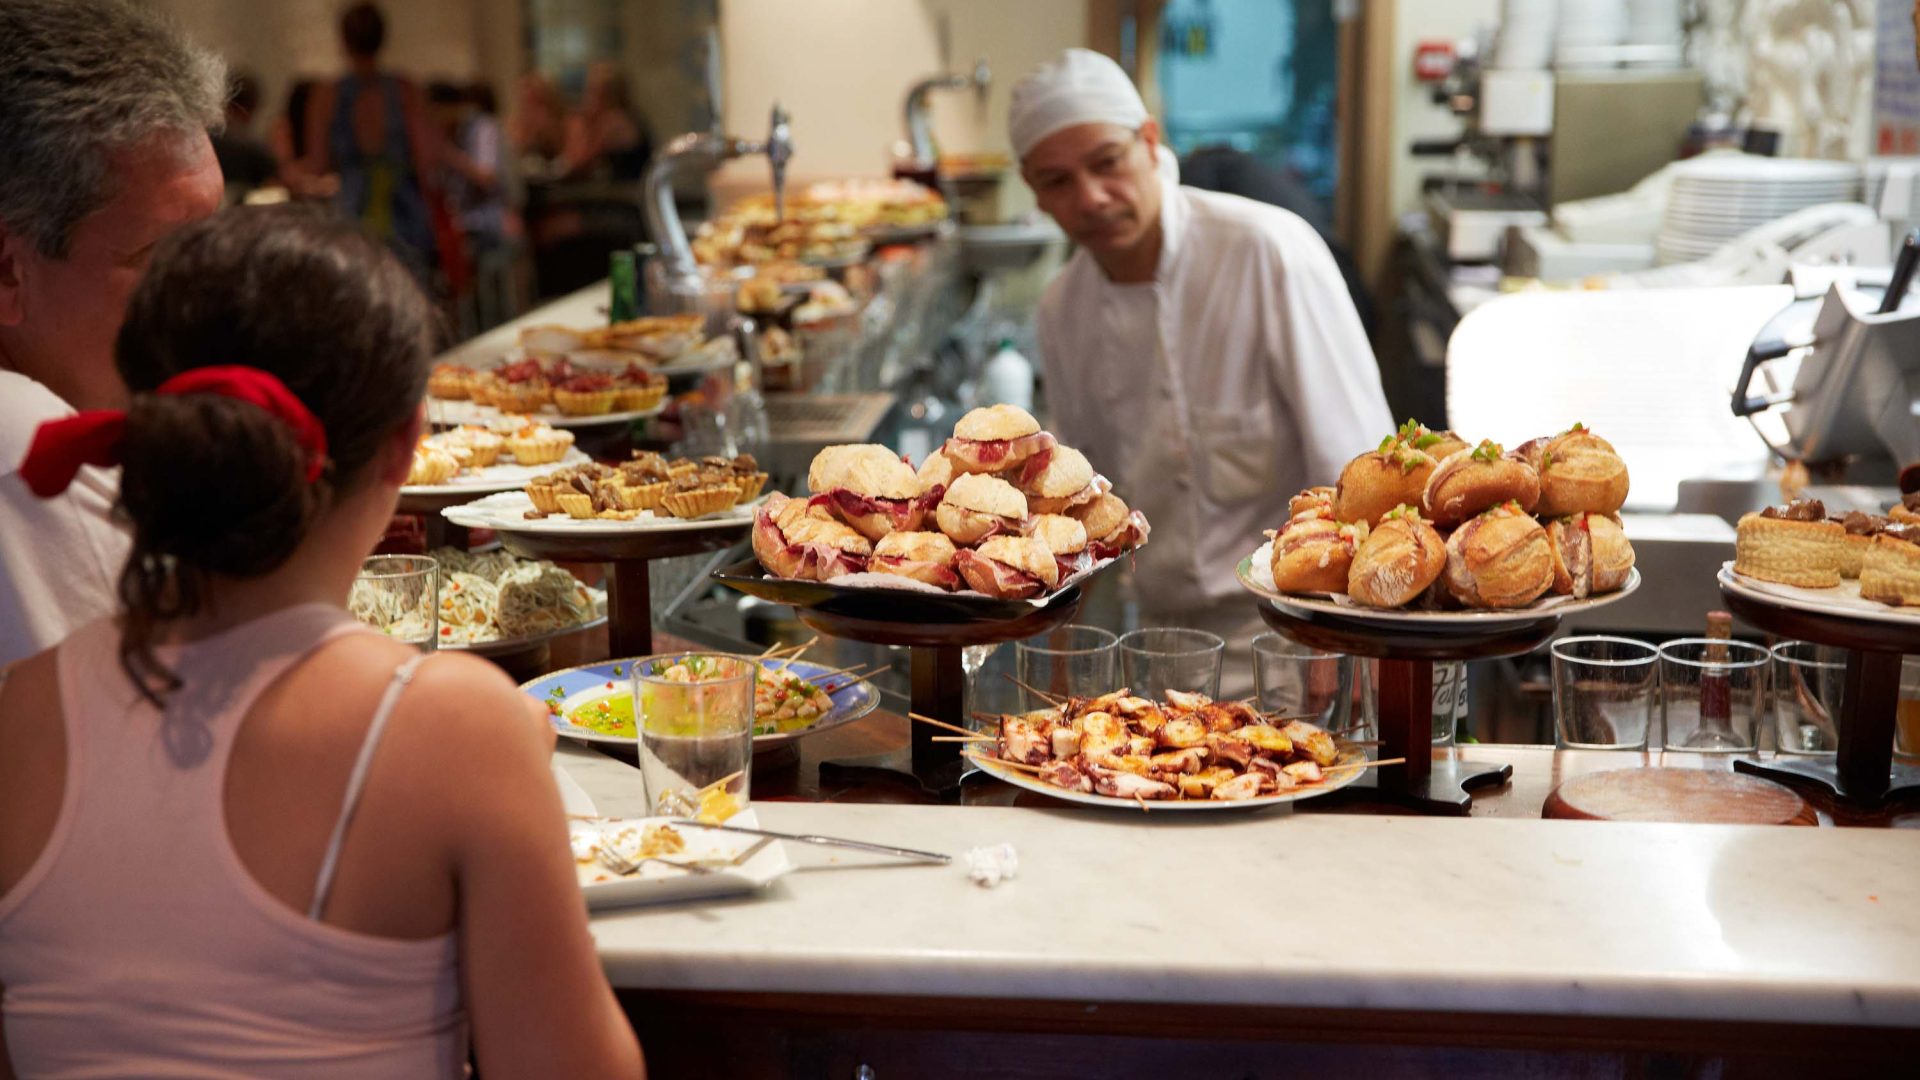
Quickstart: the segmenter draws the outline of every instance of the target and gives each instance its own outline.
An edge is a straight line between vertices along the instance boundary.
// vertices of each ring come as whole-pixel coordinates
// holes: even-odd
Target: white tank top
[[[14,889],[0,898],[0,977],[8,1053],[23,1078],[427,1078],[461,1076],[467,1053],[454,933],[417,941],[381,938],[328,925],[283,904],[250,877],[227,836],[223,800],[227,762],[240,722],[266,688],[325,641],[362,628],[337,607],[305,604],[159,654],[183,680],[163,715],[140,697],[118,662],[118,627],[109,619],[84,626],[58,648],[56,659],[67,750],[67,777],[57,823],[44,850]],[[388,713],[418,658],[398,670],[368,731],[316,886],[314,912],[323,909],[336,857]]]

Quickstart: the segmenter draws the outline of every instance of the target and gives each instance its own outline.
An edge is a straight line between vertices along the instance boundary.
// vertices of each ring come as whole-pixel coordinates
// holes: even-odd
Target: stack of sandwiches
[[[947,591],[967,589],[1000,599],[1025,599],[1050,593],[1075,572],[1144,544],[1149,532],[1145,517],[1125,504],[1079,451],[1062,445],[1025,410],[1007,404],[972,410],[958,422],[951,438],[916,468],[883,445],[835,445],[820,452],[809,467],[807,499],[772,495],[758,514],[752,540],[763,568],[779,577],[823,581],[859,572],[898,576]]]

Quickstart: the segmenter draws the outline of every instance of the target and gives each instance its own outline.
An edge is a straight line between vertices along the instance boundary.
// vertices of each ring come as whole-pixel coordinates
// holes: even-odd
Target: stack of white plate
[[[1864,193],[1862,201],[1889,220],[1906,221],[1920,220],[1920,157],[1877,156],[1868,158],[1864,164]],[[1909,191],[1907,203],[1883,212],[1882,201],[1890,174],[1901,173]]]
[[[1500,26],[1491,66],[1502,70],[1536,70],[1545,68],[1552,59],[1559,0],[1503,0]]]
[[[1555,40],[1555,65],[1562,68],[1591,67],[1611,67],[1615,62],[1608,51],[1626,42],[1629,25],[1625,0],[1561,0]]]
[[[1742,234],[1804,208],[1825,203],[1854,201],[1860,194],[1860,167],[1854,162],[1801,159],[1778,159],[1738,155],[1714,155],[1679,163],[1673,167],[1674,180],[1656,246],[1657,261],[1664,265],[1702,260]]]

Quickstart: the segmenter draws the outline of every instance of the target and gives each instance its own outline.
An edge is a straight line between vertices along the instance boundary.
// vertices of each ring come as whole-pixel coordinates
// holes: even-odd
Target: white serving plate
[[[592,459],[578,449],[570,449],[559,461],[538,465],[522,465],[515,463],[499,463],[458,475],[447,483],[430,485],[405,485],[399,490],[403,496],[478,495],[521,488],[527,481],[559,469],[586,463]]]
[[[561,414],[551,407],[528,413],[514,413],[539,420],[551,427],[567,429],[593,427],[628,422],[657,415],[664,410],[667,398],[663,398],[653,409],[615,412],[582,416]],[[479,405],[467,400],[428,399],[428,420],[435,426],[450,427],[468,424],[483,424],[500,418],[504,413],[492,405]]]
[[[1237,575],[1244,588],[1269,600],[1284,609],[1331,615],[1379,625],[1398,627],[1495,627],[1530,623],[1547,616],[1564,616],[1604,606],[1633,593],[1642,581],[1637,568],[1632,571],[1621,590],[1581,600],[1559,595],[1543,596],[1527,606],[1515,609],[1447,611],[1410,611],[1373,608],[1356,603],[1343,594],[1291,594],[1277,591],[1271,575],[1271,541],[1237,564]]]
[[[714,873],[697,874],[649,863],[627,877],[596,882],[595,876],[611,874],[598,863],[574,864],[589,909],[598,909],[746,894],[759,891],[793,868],[782,841],[688,827],[675,827],[686,842],[686,851],[670,857],[675,861],[698,861],[714,867]],[[667,823],[668,817],[625,819],[579,818],[569,822],[570,836],[574,831],[638,828]],[[751,807],[730,819],[731,823],[753,828],[759,825]]]
[[[469,528],[482,528],[504,533],[599,536],[616,536],[640,533],[697,531],[750,523],[760,500],[696,519],[681,519],[646,511],[640,517],[627,521],[604,519],[578,520],[559,515],[535,520],[523,516],[534,507],[524,491],[516,490],[491,495],[476,501],[442,509],[441,514],[451,523]]]
[[[1756,601],[1817,614],[1858,619],[1894,625],[1920,625],[1920,608],[1898,607],[1862,598],[1858,579],[1843,579],[1839,586],[1825,589],[1807,588],[1762,581],[1736,572],[1732,561],[1724,563],[1717,577],[1721,585]]]
[[[1138,811],[1145,809],[1150,817],[1163,811],[1184,813],[1191,812],[1251,810],[1292,803],[1330,793],[1354,782],[1365,772],[1365,768],[1339,768],[1320,783],[1279,794],[1242,800],[1133,800],[1072,791],[1046,783],[1031,775],[996,762],[970,757],[971,761],[983,772],[1014,786],[1053,798],[1082,805]],[[1365,761],[1358,752],[1350,750],[1343,756],[1342,761]]]

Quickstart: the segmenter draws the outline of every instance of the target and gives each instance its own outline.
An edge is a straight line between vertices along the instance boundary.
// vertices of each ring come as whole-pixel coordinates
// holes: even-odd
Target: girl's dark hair
[[[180,680],[154,656],[153,641],[162,624],[206,608],[210,577],[255,578],[283,566],[337,491],[354,487],[386,441],[413,418],[424,392],[433,314],[411,276],[394,257],[351,224],[307,207],[237,208],[185,227],[165,242],[132,298],[115,346],[118,370],[133,396],[127,419],[118,511],[130,525],[134,543],[118,587],[125,614],[120,661],[143,695],[157,706]],[[306,457],[289,426],[255,405],[213,394],[159,395],[147,393],[176,373],[226,363],[251,366],[274,374],[314,413],[326,431],[329,460],[319,480],[306,483]]]

